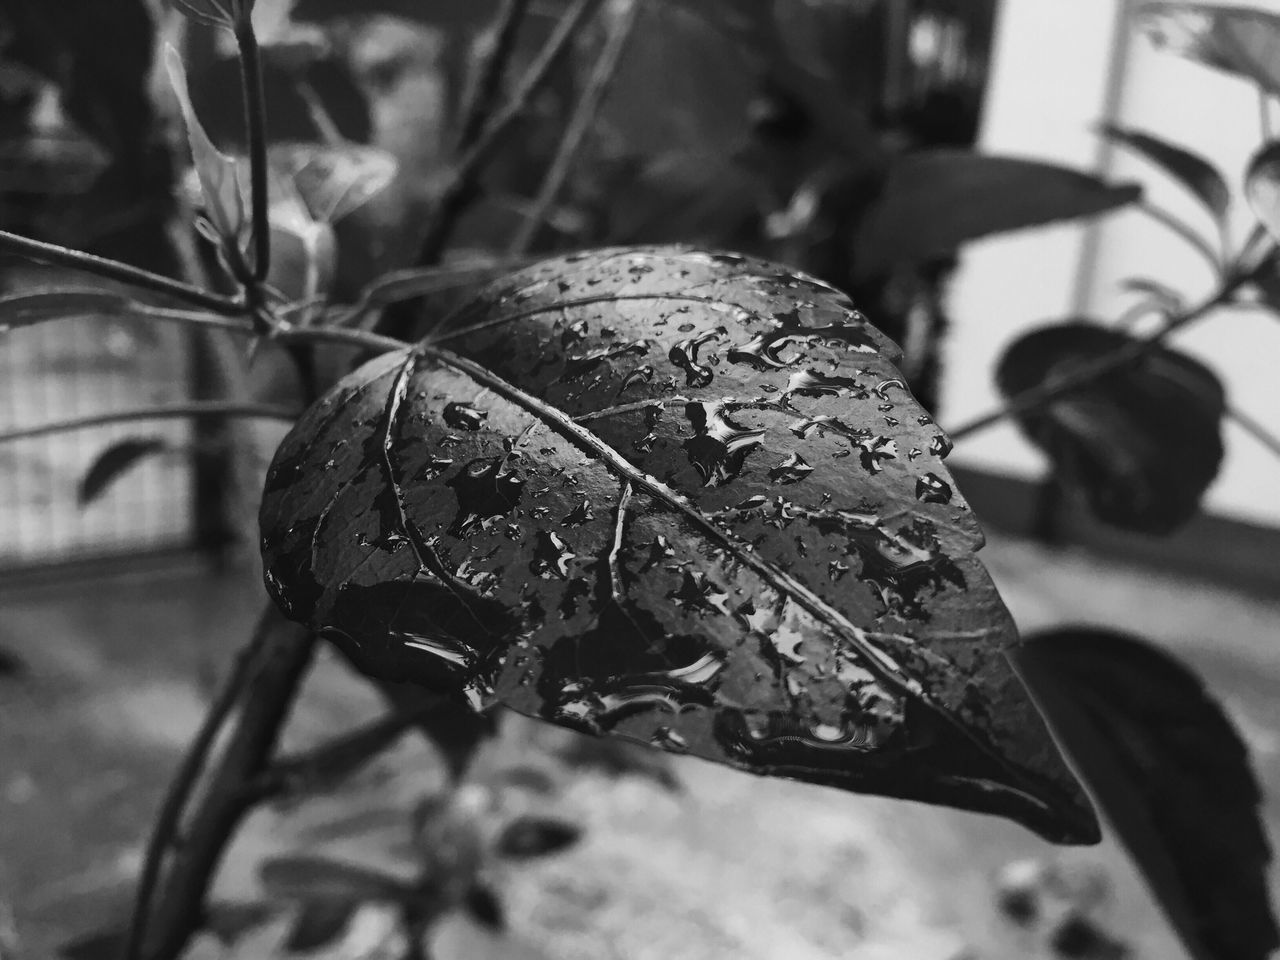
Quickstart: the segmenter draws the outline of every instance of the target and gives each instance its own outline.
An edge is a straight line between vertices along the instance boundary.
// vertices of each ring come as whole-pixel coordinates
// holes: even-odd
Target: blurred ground
[[[565,854],[504,870],[494,878],[507,908],[510,933],[498,939],[459,917],[438,929],[438,960],[489,958],[767,960],[1030,960],[1050,956],[1045,929],[1019,929],[997,909],[994,878],[1003,865],[1029,857],[1058,865],[1100,897],[1096,919],[1140,960],[1173,960],[1184,955],[1116,847],[1056,850],[1017,827],[988,818],[751,777],[687,758],[673,763],[684,790],[673,795],[647,779],[567,769],[545,751],[557,734],[515,719],[479,763],[479,773],[531,760],[560,778],[561,794],[539,802],[586,825],[585,841]],[[0,899],[12,903],[25,957],[44,958],[67,938],[118,924],[125,915],[149,818],[183,746],[197,725],[212,683],[257,614],[262,593],[249,575],[216,577],[188,564],[141,574],[3,590],[0,646],[25,662],[25,674],[0,678]],[[1129,628],[1163,644],[1196,667],[1229,709],[1249,741],[1268,796],[1267,818],[1272,838],[1280,837],[1280,650],[1280,605],[1019,542],[994,542],[983,554],[1023,630],[1071,621]],[[352,817],[376,825],[378,810],[399,808],[437,781],[433,758],[409,737],[396,752],[337,795],[291,811],[265,811],[248,822],[218,885],[219,897],[252,898],[256,864],[265,853],[322,847],[375,863],[404,845],[394,825],[343,836],[332,824]],[[287,739],[296,744],[369,715],[375,699],[331,661],[318,664]]]

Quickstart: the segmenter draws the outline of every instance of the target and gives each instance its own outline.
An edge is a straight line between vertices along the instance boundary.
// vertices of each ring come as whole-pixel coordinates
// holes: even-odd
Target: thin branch
[[[1150,348],[1160,343],[1176,331],[1201,318],[1212,310],[1229,302],[1238,289],[1255,278],[1255,274],[1277,250],[1272,244],[1268,255],[1252,270],[1236,273],[1227,279],[1215,293],[1199,304],[1170,319],[1161,329],[1090,363],[1082,364],[1048,384],[1029,389],[1011,398],[1000,408],[945,432],[954,443],[1010,417],[1018,416],[1044,407],[1061,397],[1089,384],[1140,357]]]
[[[168,788],[150,836],[143,860],[124,957],[133,960],[141,956],[154,897],[166,854],[177,832],[182,816],[219,733],[244,689],[252,662],[261,654],[275,611],[269,608],[261,615],[250,640],[239,652],[232,670],[211,704],[198,731]]]
[[[402,340],[369,331],[358,329],[327,327],[293,327],[280,330],[270,338],[276,342],[285,344],[298,343],[330,343],[362,348],[378,354],[406,348],[409,344]]]
[[[7,249],[29,259],[71,268],[177,298],[190,304],[225,316],[241,316],[247,313],[246,305],[240,300],[205,291],[189,284],[120,262],[0,230],[0,250]]]
[[[1257,90],[1258,94],[1259,122],[1260,133],[1263,141],[1268,142],[1274,138],[1274,132],[1271,115],[1270,104],[1270,97],[1267,91],[1259,85]]]
[[[428,700],[411,709],[397,710],[366,725],[337,737],[307,752],[280,758],[270,765],[249,788],[257,800],[283,793],[296,793],[322,786],[329,786],[353,774],[412,727],[416,725],[438,707],[434,700]]]
[[[531,211],[507,248],[510,255],[518,255],[527,251],[561,191],[581,147],[612,82],[640,11],[639,0],[628,0],[613,26],[560,141],[556,154],[544,177]]]
[[[492,109],[502,78],[515,47],[515,41],[529,5],[529,0],[503,0],[503,5],[497,15],[496,23],[475,65],[474,80],[469,99],[462,108],[462,119],[458,145],[464,150],[472,146],[479,136]]]
[[[0,432],[0,443],[49,435],[102,425],[151,420],[205,417],[245,417],[296,421],[301,412],[293,408],[275,405],[232,401],[191,401],[180,403],[155,405],[72,418]]]
[[[1236,407],[1232,407],[1227,409],[1227,417],[1238,425],[1247,433],[1274,455],[1280,458],[1280,437],[1260,421]]]
[[[533,98],[545,86],[553,67],[568,48],[575,33],[599,4],[601,0],[575,0],[571,8],[563,15],[541,51],[506,104],[491,117],[472,145],[464,151],[438,197],[426,227],[417,260],[419,265],[430,265],[439,262],[459,216],[475,190],[481,169],[491,156],[510,126],[522,115]]]
[[[271,254],[267,183],[267,147],[263,83],[259,49],[251,19],[246,15],[235,29],[241,72],[241,80],[250,162],[252,228],[254,243],[253,281],[260,283],[268,276]]]
[[[1210,243],[1203,238],[1192,228],[1174,215],[1144,199],[1140,199],[1134,203],[1135,208],[1165,226],[1183,239],[1206,259],[1215,274],[1220,274],[1223,266],[1219,255],[1213,248]]]
[[[149,956],[157,958],[179,957],[203,915],[206,892],[236,827],[253,805],[243,788],[263,771],[274,749],[315,649],[315,636],[298,625],[284,620],[273,608],[264,616],[268,638],[251,660],[235,722],[225,737],[226,745],[202,781],[207,785],[186,817],[180,843],[169,845],[172,852],[163,880],[165,896],[148,919],[149,935],[143,944]]]

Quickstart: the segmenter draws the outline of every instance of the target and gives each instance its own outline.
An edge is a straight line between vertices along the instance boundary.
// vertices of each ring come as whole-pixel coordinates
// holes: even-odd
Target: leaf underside
[[[839,292],[807,276],[739,256],[661,247],[609,249],[547,261],[497,282],[416,347],[378,357],[346,378],[308,412],[282,444],[268,476],[261,517],[267,587],[286,614],[337,642],[370,674],[464,692],[478,708],[497,704],[590,733],[620,736],[761,773],[1006,815],[1062,843],[1096,839],[1093,814],[1003,654],[1018,641],[1010,618],[975,552],[982,534],[942,462],[951,445],[909,393],[894,365],[900,354]]]

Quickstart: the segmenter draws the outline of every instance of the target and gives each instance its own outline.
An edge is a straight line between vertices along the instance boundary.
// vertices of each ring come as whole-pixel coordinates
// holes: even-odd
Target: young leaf
[[[1172,656],[1135,637],[1095,628],[1071,627],[1037,634],[1012,655],[1015,664],[1042,705],[1103,811],[1136,862],[1195,960],[1264,960],[1280,943],[1266,879],[1271,850],[1259,817],[1261,795],[1241,739],[1219,705],[1210,698],[1198,677]]]
[[[1144,295],[1152,301],[1168,314],[1177,314],[1186,310],[1186,301],[1182,294],[1167,284],[1147,278],[1128,278],[1120,283],[1123,289]]]
[[[116,315],[124,313],[130,302],[123,294],[97,288],[73,288],[50,287],[25,291],[0,297],[0,332],[51,321],[89,315]]]
[[[173,5],[189,18],[207,25],[234,29],[236,22],[236,15],[233,8],[234,0],[172,0]]]
[[[1280,15],[1250,8],[1196,3],[1144,3],[1137,11],[1139,25],[1156,46],[1204,65],[1253,80],[1265,93],[1280,94]]]
[[[1011,816],[1058,841],[1095,838],[1090,812],[1003,656],[1017,634],[975,551],[983,536],[941,462],[951,444],[911,396],[894,365],[900,354],[838,291],[810,277],[741,256],[665,248],[615,248],[548,261],[497,282],[417,348],[380,356],[343,380],[306,415],[280,447],[268,477],[260,519],[267,584],[282,610],[340,644],[366,672],[464,694],[480,707],[496,704],[593,734],[619,736],[753,771]]]
[[[915,262],[951,253],[964,243],[988,235],[1017,230],[1055,221],[1096,215],[1133,202],[1141,196],[1141,187],[1132,184],[1112,185],[1087,174],[1043,162],[985,155],[950,148],[919,151],[904,155],[891,165],[881,192],[859,224],[854,241],[854,273],[859,279],[874,276],[901,262]]]
[[[247,225],[243,197],[247,195],[248,185],[242,186],[238,168],[235,160],[218,150],[209,138],[195,113],[190,97],[184,68],[179,53],[170,45],[165,46],[165,65],[169,80],[181,108],[188,135],[188,139],[206,213],[221,239],[233,245],[238,244]]]
[[[559,852],[577,843],[582,833],[581,827],[566,821],[545,817],[523,816],[514,820],[503,829],[495,843],[495,851],[499,856],[510,859],[529,859]]]
[[[340,899],[321,899],[304,901],[294,920],[285,949],[291,952],[313,951],[336,943],[345,933],[359,907],[359,902]]]
[[[1210,163],[1202,157],[1182,147],[1171,144],[1145,133],[1124,129],[1107,123],[1100,130],[1108,139],[1126,146],[1145,157],[1181,183],[1207,207],[1217,220],[1221,221],[1226,217],[1230,204],[1230,190],[1223,175]]]
[[[276,898],[304,901],[337,901],[358,903],[368,901],[411,903],[417,895],[412,884],[393,875],[359,865],[311,855],[276,856],[265,860],[259,870],[260,879],[267,893]]]
[[[1168,533],[1195,514],[1201,496],[1216,475],[1222,458],[1221,424],[1226,402],[1217,376],[1196,360],[1163,346],[1152,346],[1139,359],[1018,418],[1020,428],[1052,461],[1057,477],[1084,496],[1098,519],[1122,528],[1150,533]],[[1054,382],[1082,364],[1092,363],[1134,344],[1133,336],[1086,321],[1071,321],[1034,330],[1013,343],[998,362],[996,385],[1007,398]]]
[[[378,148],[354,144],[335,146],[293,143],[271,146],[269,153],[269,163],[280,175],[289,179],[314,220],[331,224],[337,222],[366,203],[389,185],[396,175],[398,164],[394,156]]]
[[[1245,181],[1245,194],[1258,219],[1274,239],[1280,239],[1280,141],[1272,141],[1261,148],[1250,162]]]
[[[136,463],[147,457],[168,450],[168,443],[161,437],[134,437],[122,440],[110,445],[100,452],[82,478],[78,491],[77,501],[80,507],[86,507],[101,496],[110,485]]]

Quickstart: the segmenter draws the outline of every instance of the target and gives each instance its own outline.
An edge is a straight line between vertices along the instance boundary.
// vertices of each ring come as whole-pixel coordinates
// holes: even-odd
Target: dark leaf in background
[[[1209,697],[1199,677],[1170,655],[1135,637],[1097,628],[1069,627],[1034,635],[1013,656],[1015,664],[1050,718],[1055,731],[1088,783],[1097,802],[1132,855],[1195,960],[1264,960],[1280,943],[1270,906],[1266,871],[1272,855],[1258,813],[1261,797],[1244,744],[1220,706]]]
[[[411,883],[393,875],[361,865],[310,855],[291,855],[267,858],[259,868],[260,881],[267,893],[274,898],[302,901],[334,901],[358,903],[368,901],[407,903],[414,901],[416,894]]]
[[[906,389],[894,364],[901,354],[838,291],[810,277],[741,256],[665,248],[618,248],[551,260],[495,283],[421,347],[376,358],[336,386],[286,438],[268,475],[261,517],[267,586],[283,610],[339,644],[369,673],[465,693],[479,707],[498,704],[585,732],[618,736],[766,774],[1003,814],[1062,841],[1094,838],[1092,816],[1004,657],[1017,633],[975,552],[982,534],[942,463],[951,444]]]
[[[1272,141],[1261,148],[1252,159],[1246,173],[1245,186],[1246,196],[1256,216],[1274,239],[1280,239],[1280,141]]]
[[[98,288],[50,287],[26,291],[0,297],[0,333],[13,329],[51,321],[87,316],[118,315],[126,312],[131,300],[122,294]]]
[[[0,677],[7,677],[18,676],[24,673],[26,668],[24,661],[11,651],[3,647],[0,647]]]
[[[1183,147],[1168,143],[1149,134],[1125,129],[1110,124],[1102,126],[1101,131],[1108,139],[1126,146],[1149,160],[1182,184],[1207,207],[1217,220],[1221,221],[1226,217],[1230,204],[1230,191],[1223,175],[1207,160]]]
[[[295,919],[285,946],[287,950],[295,952],[314,950],[332,944],[343,936],[360,904],[356,900],[321,899],[304,902]]]
[[[611,777],[630,775],[650,780],[668,791],[679,792],[681,785],[671,768],[668,756],[624,740],[575,735],[557,751],[559,758],[576,769],[595,771]]]
[[[467,893],[464,904],[468,914],[480,925],[497,932],[503,932],[506,928],[505,910],[497,893],[489,886],[482,884],[476,884]]]
[[[495,852],[500,856],[511,859],[528,859],[560,852],[577,843],[582,836],[582,829],[575,824],[552,818],[532,816],[523,816],[514,820],[502,830],[495,842]]]
[[[1133,202],[1141,196],[1141,187],[1133,184],[1110,184],[1084,173],[1043,162],[977,154],[969,151],[948,148],[924,150],[902,156],[890,165],[882,191],[856,229],[853,266],[855,278],[866,278],[882,273],[897,263],[912,263],[951,253],[964,243],[988,235],[1012,231],[1056,221],[1096,215]]]
[[[1222,387],[1213,372],[1189,356],[1162,346],[1153,346],[1138,359],[1056,399],[1040,410],[1019,415],[1018,422],[1024,434],[1050,457],[1058,479],[1085,497],[1097,518],[1121,528],[1149,533],[1168,533],[1187,521],[1197,510],[1201,496],[1216,476],[1222,458],[1221,423],[1226,407]],[[997,386],[1006,398],[1054,383],[1078,368],[1105,358],[1136,343],[1131,335],[1082,320],[1036,329],[1014,342],[1001,357],[996,376]]]
[[[77,501],[81,508],[89,505],[104,493],[109,486],[135,464],[147,457],[166,451],[168,447],[167,441],[158,437],[134,437],[115,442],[101,451],[85,473],[78,488]]]
[[[1160,3],[1144,3],[1137,12],[1139,26],[1158,47],[1213,68],[1249,78],[1270,94],[1280,94],[1280,15],[1250,8],[1196,3]]]

